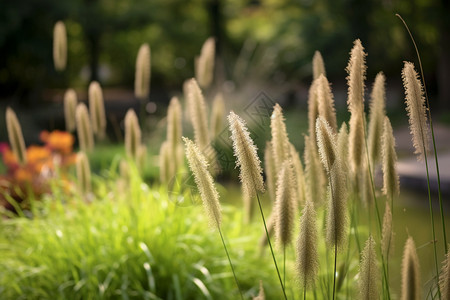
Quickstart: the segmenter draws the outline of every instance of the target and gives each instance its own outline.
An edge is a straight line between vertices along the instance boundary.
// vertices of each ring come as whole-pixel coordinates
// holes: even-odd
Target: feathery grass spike
[[[379,276],[379,272],[377,264],[376,254],[375,247],[375,243],[372,237],[373,236],[369,236],[361,256],[360,268],[359,279],[359,291],[360,299],[375,300],[379,299],[379,289],[378,284],[380,280]]]
[[[369,116],[368,133],[368,140],[369,154],[371,161],[372,166],[380,161],[381,145],[381,138],[383,131],[384,118],[386,114],[385,109],[385,103],[386,99],[385,94],[385,75],[381,72],[376,75],[376,76],[371,95],[370,110]]]
[[[364,49],[359,39],[354,41],[354,46],[351,51],[351,56],[346,70],[349,74],[347,78],[348,84],[348,106],[351,114],[350,121],[349,144],[349,154],[352,170],[355,174],[361,165],[363,155],[363,151],[365,143],[364,136],[365,136],[364,129],[364,121],[363,117],[364,113],[364,83],[366,70]]]
[[[66,130],[69,132],[73,132],[76,128],[76,122],[75,117],[76,107],[78,102],[77,97],[75,90],[71,89],[67,89],[64,95],[64,114]]]
[[[167,140],[174,150],[180,144],[182,135],[182,112],[181,105],[177,97],[173,97],[170,101],[167,113]]]
[[[208,163],[196,144],[187,138],[183,137],[186,149],[186,156],[188,160],[189,166],[194,176],[196,184],[200,192],[201,198],[206,212],[209,218],[210,224],[213,227],[220,226],[221,222],[221,210],[219,200],[219,195],[214,185],[213,179],[208,170]]]
[[[89,108],[91,119],[92,129],[94,133],[97,137],[101,139],[105,137],[107,124],[106,122],[106,118],[104,101],[102,89],[100,85],[96,80],[90,83],[88,92],[89,96]]]
[[[328,187],[327,215],[326,220],[326,242],[329,247],[335,246],[336,245],[338,249],[344,247],[347,237],[348,220],[347,201],[347,186],[344,175],[340,166],[339,161],[336,161],[330,171],[330,183]]]
[[[187,103],[191,120],[192,125],[194,130],[195,142],[199,148],[203,151],[210,143],[208,131],[207,114],[207,110],[205,101],[202,93],[195,79],[191,79],[187,84]]]
[[[276,221],[275,222],[275,237],[279,245],[284,247],[291,243],[293,231],[295,214],[297,205],[296,204],[297,202],[295,198],[296,192],[294,195],[291,185],[294,184],[293,179],[293,173],[291,161],[286,160],[282,165],[277,180],[277,186],[275,208]]]
[[[424,151],[428,151],[429,147],[429,132],[427,120],[424,91],[417,72],[415,70],[413,63],[409,62],[405,62],[402,72],[402,77],[405,90],[406,100],[406,108],[409,118],[410,129],[412,136],[414,145],[418,160],[424,160]]]
[[[260,165],[260,161],[257,155],[257,148],[254,143],[247,128],[244,120],[242,119],[232,111],[228,116],[228,121],[230,126],[231,136],[233,143],[234,156],[237,158],[236,167],[240,167],[240,178],[243,188],[249,197],[251,198],[255,197],[258,191],[264,192],[264,186],[262,174],[262,169]]]
[[[260,281],[259,290],[259,292],[257,296],[252,298],[254,299],[252,300],[265,300],[265,294],[263,285],[262,281]]]
[[[94,142],[93,133],[92,129],[89,115],[87,107],[84,103],[79,103],[76,108],[76,120],[78,140],[81,151],[85,152],[89,152],[93,150],[94,146]]]
[[[317,146],[316,140],[312,141],[311,137],[305,136],[305,149],[304,153],[305,169],[305,176],[306,188],[305,192],[306,198],[312,201],[317,206],[323,202],[323,191],[325,184],[326,178],[325,178],[322,166],[316,150]]]
[[[303,213],[300,219],[300,230],[296,245],[296,250],[297,254],[296,259],[296,268],[300,283],[302,287],[312,288],[317,280],[319,266],[318,243],[317,229],[316,218],[317,218],[314,205],[311,201],[307,200],[303,209]]]
[[[264,166],[266,177],[266,183],[267,189],[269,193],[271,201],[275,203],[276,185],[276,173],[275,175],[276,170],[276,166],[273,157],[273,152],[272,145],[271,141],[267,141],[264,153]]]
[[[6,122],[9,141],[13,152],[17,158],[20,164],[25,164],[27,161],[25,144],[23,136],[21,127],[17,117],[14,111],[9,106],[6,110]]]
[[[86,194],[90,192],[92,188],[91,187],[91,172],[88,158],[84,152],[80,152],[77,154],[76,161],[76,170],[80,192],[83,194]]]
[[[337,138],[337,155],[341,163],[341,166],[343,170],[343,174],[347,174],[348,172],[348,135],[347,126],[345,122],[341,125]]]
[[[445,257],[445,259],[443,263],[441,274],[439,279],[439,283],[441,295],[442,299],[450,299],[450,252],[448,252]]]
[[[173,156],[170,155],[170,144],[168,141],[164,141],[161,145],[159,156],[160,177],[160,181],[165,184],[169,183],[169,181],[174,174],[173,175],[172,168],[173,160]]]
[[[279,104],[275,104],[273,112],[271,116],[271,123],[272,145],[274,160],[276,166],[280,167],[285,160],[289,158],[289,140],[287,135],[286,126],[285,124],[281,106]]]
[[[329,124],[333,131],[333,132],[337,132],[337,125],[336,114],[334,104],[334,100],[330,85],[327,79],[324,75],[320,75],[317,81],[317,93],[318,109],[319,115],[323,117]]]
[[[318,87],[318,81],[314,80],[311,85],[309,89],[308,100],[308,133],[310,138],[313,142],[313,147],[315,151],[317,149],[316,138],[316,120],[319,115],[319,108],[317,91]]]
[[[141,144],[141,130],[139,124],[138,119],[134,110],[133,109],[129,109],[126,114],[125,119],[125,148],[127,156],[128,156],[136,161],[138,155],[138,151]]]
[[[148,98],[150,89],[151,63],[151,59],[150,57],[151,53],[150,48],[148,44],[142,44],[139,49],[136,61],[135,76],[135,94],[136,98],[143,100]]]
[[[316,125],[317,143],[321,160],[323,165],[324,169],[329,173],[335,162],[336,158],[336,137],[328,123],[323,117],[318,117],[316,121]]]
[[[405,244],[402,262],[402,285],[401,300],[417,300],[421,299],[421,286],[420,275],[419,262],[414,241],[410,236]]]
[[[392,214],[389,203],[390,202],[386,201],[384,217],[383,218],[382,232],[381,241],[381,249],[383,257],[385,260],[389,259],[390,254],[392,253],[393,245],[393,237],[394,235],[392,225]]]
[[[213,80],[214,74],[215,52],[215,40],[213,37],[209,37],[204,43],[201,50],[200,56],[197,58],[195,66],[195,72],[196,78],[200,86],[205,89],[209,87]]]
[[[58,21],[54,26],[53,37],[53,57],[55,69],[58,71],[62,71],[66,68],[67,60],[67,40],[66,27],[62,21]]]
[[[292,165],[294,169],[294,177],[296,181],[297,195],[297,199],[299,203],[304,203],[306,198],[305,193],[305,177],[301,160],[299,154],[296,150],[294,146],[290,143],[290,156],[292,161]]]
[[[383,183],[383,187],[382,191],[384,195],[388,196],[392,202],[394,196],[399,196],[399,178],[396,170],[395,165],[397,161],[397,156],[395,150],[395,139],[393,135],[393,131],[388,117],[385,117],[383,126],[382,143],[382,157]]]
[[[313,70],[313,78],[314,80],[318,78],[319,78],[319,76],[323,74],[325,77],[326,75],[326,74],[324,62],[321,54],[319,51],[315,51],[312,62]]]
[[[225,113],[225,105],[224,101],[223,96],[220,92],[214,98],[212,106],[211,121],[211,139],[213,139],[219,135],[222,131],[224,129]]]

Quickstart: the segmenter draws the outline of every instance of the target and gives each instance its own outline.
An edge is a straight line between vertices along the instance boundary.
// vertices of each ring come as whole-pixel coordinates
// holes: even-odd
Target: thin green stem
[[[243,300],[244,298],[240,287],[235,273],[234,267],[233,265],[227,248],[221,231],[220,225],[217,222],[217,226],[221,239],[222,243],[228,259],[233,275],[235,281],[238,288],[240,294],[240,298]]]
[[[285,276],[286,278],[286,247],[287,246],[283,245],[283,284],[286,285]]]
[[[303,300],[306,300],[306,281],[305,279],[304,284],[303,289],[304,287],[303,294]]]
[[[260,200],[259,195],[260,194],[256,193],[258,204],[263,222],[264,227],[266,235],[270,249],[273,260],[277,273],[279,279],[283,294],[285,300],[287,300],[287,298],[283,282],[282,281],[278,267],[276,260],[268,231],[266,224],[266,223]]]
[[[333,281],[333,294],[332,299],[334,300],[335,298],[336,282],[336,278],[337,260],[337,244],[336,239],[335,237],[334,258],[334,264]]]
[[[429,118],[433,146],[435,161],[437,175],[438,189],[438,195],[440,210],[442,230],[443,230],[444,248],[446,254],[448,251],[448,247],[446,235],[446,231],[444,214],[442,201],[441,190],[441,185],[439,168],[437,150],[436,144],[431,113],[431,108],[429,104],[429,100],[426,85],[422,64],[419,51],[415,40],[406,23],[400,15],[396,13],[396,16],[400,18],[408,32],[414,46],[418,60],[422,79],[423,81],[428,118]]]

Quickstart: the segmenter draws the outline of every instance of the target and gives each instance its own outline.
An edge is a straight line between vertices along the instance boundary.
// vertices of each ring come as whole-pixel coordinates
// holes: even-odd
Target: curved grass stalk
[[[429,104],[429,100],[427,92],[424,74],[421,60],[419,51],[414,38],[406,23],[402,17],[398,13],[396,15],[403,23],[411,39],[415,49],[419,64],[420,71],[423,83],[425,95],[426,104],[428,117],[429,119],[432,138],[433,148],[435,158],[435,162],[437,174],[438,190],[438,196],[439,202],[442,227],[443,233],[444,245],[445,253],[449,252],[448,251],[448,247],[446,235],[445,222],[443,208],[441,192],[440,172],[439,171],[438,157],[433,126],[431,114],[431,108]]]

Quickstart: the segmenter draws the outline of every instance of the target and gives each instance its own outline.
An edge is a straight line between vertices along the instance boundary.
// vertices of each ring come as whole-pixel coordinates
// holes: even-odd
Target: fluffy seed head
[[[208,88],[213,81],[215,56],[215,41],[213,37],[209,37],[205,42],[202,47],[200,55],[196,61],[195,70],[196,78],[199,84],[203,88]]]
[[[386,114],[385,109],[385,75],[381,72],[376,76],[371,95],[370,110],[369,116],[368,133],[368,139],[369,155],[373,166],[380,161],[381,145],[381,138],[383,131],[383,126],[385,114]]]
[[[302,163],[300,159],[299,153],[298,153],[295,148],[291,143],[290,146],[290,157],[292,162],[293,168],[294,177],[296,181],[297,195],[297,201],[300,203],[304,203],[306,198],[305,193],[305,178]]]
[[[106,124],[107,126],[106,119],[105,108],[102,90],[99,83],[95,81],[90,83],[88,94],[89,94],[89,109],[91,117],[92,130],[97,137],[102,138],[105,136]]]
[[[141,130],[139,124],[138,119],[134,110],[130,109],[126,112],[124,124],[125,122],[125,148],[127,156],[131,158],[136,162],[137,157],[139,148],[141,144]]]
[[[341,125],[337,138],[337,156],[338,156],[341,163],[341,166],[343,170],[343,174],[347,174],[348,170],[348,135],[347,126],[345,122]]]
[[[236,167],[240,167],[240,179],[242,183],[244,191],[251,198],[255,198],[257,191],[264,192],[264,185],[262,175],[262,170],[260,165],[260,161],[257,155],[257,148],[254,143],[247,128],[244,120],[231,111],[227,118],[230,126],[231,136],[233,143],[234,156],[237,158]]]
[[[450,299],[450,252],[448,252],[444,261],[443,262],[441,273],[439,281],[439,285],[442,298],[443,299]]]
[[[200,149],[205,149],[210,143],[208,131],[207,114],[207,110],[204,98],[202,93],[195,79],[190,79],[186,86],[187,92],[187,103],[189,111],[189,115],[191,120],[192,125],[194,129],[195,142]]]
[[[91,190],[91,173],[90,168],[89,161],[87,157],[84,152],[80,152],[77,154],[76,163],[76,170],[78,181],[78,185],[79,187],[80,193],[85,194],[89,193]]]
[[[89,152],[93,150],[94,146],[94,142],[93,133],[92,129],[89,115],[87,107],[84,103],[79,103],[76,108],[76,122],[77,132],[80,150],[84,152]]]
[[[383,220],[382,232],[381,243],[381,248],[384,259],[388,259],[390,254],[392,253],[393,245],[393,234],[394,236],[392,225],[392,214],[389,203],[386,200],[385,210]]]
[[[379,272],[377,264],[376,254],[375,247],[375,243],[371,235],[368,240],[367,240],[361,256],[360,268],[359,279],[359,291],[360,299],[376,300],[379,299],[379,289],[378,284],[379,280]]]
[[[75,90],[71,89],[67,89],[64,95],[64,114],[66,129],[69,132],[73,132],[76,128],[75,114],[76,108],[78,102],[77,97]]]
[[[359,39],[354,41],[354,45],[350,53],[350,58],[349,63],[346,70],[349,74],[347,78],[348,86],[348,102],[349,110],[352,114],[361,114],[364,109],[364,82],[367,68],[365,64],[365,60],[366,54],[364,53],[364,49]]]
[[[363,161],[365,141],[364,122],[363,115],[361,114],[358,116],[352,114],[350,118],[350,124],[349,122],[350,127],[349,138],[349,162],[353,173],[356,173],[361,166]]]
[[[148,98],[150,89],[151,63],[151,57],[150,59],[151,53],[150,48],[148,44],[142,44],[139,49],[138,54],[136,59],[135,76],[135,94],[136,98],[143,100]]]
[[[420,275],[419,262],[414,241],[410,236],[405,244],[402,262],[402,287],[401,300],[417,300],[421,299],[421,286]]]
[[[316,120],[319,115],[319,108],[317,91],[318,89],[318,81],[314,80],[310,87],[309,91],[308,100],[308,130],[309,136],[313,142],[313,145],[314,149],[317,149],[316,142]]]
[[[196,184],[199,190],[205,211],[209,218],[210,226],[213,227],[220,226],[221,222],[221,210],[219,200],[219,195],[214,185],[213,179],[208,170],[208,165],[206,159],[200,151],[196,144],[187,138],[183,137],[183,140],[185,144],[187,161],[194,176]]]
[[[312,288],[317,279],[319,264],[319,258],[317,246],[318,242],[316,218],[317,218],[313,203],[311,201],[307,200],[303,209],[303,213],[300,219],[300,230],[296,245],[296,251],[297,255],[296,260],[296,268],[300,283],[302,287],[308,287]]]
[[[172,168],[173,160],[173,156],[170,155],[170,145],[168,141],[164,141],[161,146],[159,156],[160,177],[160,181],[165,184],[168,184],[172,176],[174,175],[172,171],[173,167]]]
[[[17,117],[14,111],[9,107],[6,110],[6,122],[9,141],[13,152],[21,164],[25,164],[27,161],[26,155],[26,151],[24,139],[21,127]]]
[[[427,120],[426,108],[423,88],[417,72],[415,71],[414,64],[410,62],[405,62],[402,72],[402,77],[405,90],[406,100],[406,108],[409,118],[410,129],[412,136],[413,145],[414,145],[418,160],[423,160],[425,152],[429,150],[429,132]]]
[[[212,106],[211,121],[211,139],[213,139],[219,135],[223,129],[225,116],[225,105],[223,97],[221,93],[218,93],[214,98]]]
[[[274,161],[276,166],[281,166],[284,161],[289,158],[289,141],[287,133],[281,106],[279,104],[275,104],[273,112],[271,116],[271,123],[272,145]]]
[[[330,182],[328,186],[327,216],[326,219],[326,243],[331,249],[336,244],[339,250],[345,245],[347,237],[348,220],[347,201],[347,184],[338,160],[337,160],[330,171]]]
[[[323,117],[329,124],[333,131],[333,132],[337,132],[337,127],[336,114],[334,104],[334,100],[330,85],[327,79],[324,75],[320,75],[317,81],[317,93],[318,109],[319,115]]]
[[[318,78],[322,73],[325,77],[326,75],[326,74],[324,62],[321,54],[319,51],[315,51],[312,62],[313,68],[313,78],[314,80]]]
[[[275,171],[276,173],[276,167],[275,162],[273,156],[272,142],[271,141],[267,141],[264,153],[264,168],[266,176],[266,183],[268,192],[269,192],[270,198],[274,203],[275,201],[276,185],[276,176]]]
[[[306,189],[305,191],[306,199],[312,201],[316,206],[320,205],[323,201],[323,192],[325,185],[326,180],[316,148],[316,141],[311,139],[311,137],[305,136],[305,149],[304,153],[305,169],[305,175]]]
[[[261,280],[260,279],[259,291],[258,295],[255,297],[253,297],[253,300],[265,300],[265,296],[263,284]]]
[[[275,208],[276,221],[275,222],[275,237],[279,245],[285,247],[291,242],[293,230],[296,207],[296,202],[295,195],[292,190],[293,178],[291,162],[287,160],[282,165],[281,169],[278,175]]]
[[[317,143],[320,156],[324,169],[329,173],[334,164],[336,160],[336,137],[328,123],[324,118],[319,116],[316,121],[316,125]]]
[[[177,148],[181,141],[182,131],[182,111],[180,103],[177,97],[173,97],[170,101],[167,113],[167,140],[173,149]]]
[[[62,21],[58,21],[54,26],[53,37],[53,58],[54,62],[55,70],[59,71],[63,71],[66,67],[67,59],[67,37],[65,25]]]
[[[393,197],[399,195],[399,178],[396,170],[395,165],[397,161],[397,156],[395,150],[395,140],[393,135],[393,131],[388,117],[385,117],[384,121],[382,139],[382,159],[383,181],[383,194],[387,196],[392,200]]]

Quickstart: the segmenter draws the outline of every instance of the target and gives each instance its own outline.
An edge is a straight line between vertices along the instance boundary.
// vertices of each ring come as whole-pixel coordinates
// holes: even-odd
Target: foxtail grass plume
[[[266,224],[269,237],[273,237],[274,233],[274,229],[276,220],[276,214],[274,210],[273,210],[271,214],[266,221]],[[264,249],[264,247],[268,245],[268,241],[266,231],[265,233],[265,229],[259,241],[259,247],[261,251],[260,250],[261,254]]]
[[[240,167],[240,175],[239,175],[242,185],[244,200],[251,201],[256,196],[257,192],[264,192],[264,185],[262,175],[262,170],[260,165],[260,161],[257,155],[257,148],[254,143],[247,128],[244,120],[242,119],[232,111],[231,111],[228,118],[233,144],[234,156],[237,158],[236,163],[236,167]],[[247,203],[246,207],[251,208],[251,204]]]
[[[351,114],[350,120],[349,145],[349,157],[353,173],[356,173],[361,164],[363,156],[363,151],[365,143],[364,122],[364,83],[366,71],[364,48],[358,38],[354,43],[354,47],[352,48],[349,63],[346,69],[349,75],[347,78],[349,88],[348,89],[348,107]]]
[[[271,125],[270,123],[272,138],[272,145],[274,161],[276,166],[280,167],[285,160],[289,158],[289,140],[287,135],[286,126],[285,124],[281,106],[277,103],[274,107],[271,117]]]
[[[71,89],[67,89],[64,95],[64,114],[66,130],[69,132],[73,132],[76,128],[76,119],[75,121],[76,107],[78,102],[77,97],[75,90]]]
[[[389,203],[390,202],[386,201],[385,210],[384,214],[382,227],[381,246],[381,252],[383,256],[383,258],[387,260],[392,252],[393,246],[393,235],[394,237],[392,222],[392,214]]]
[[[324,75],[320,75],[317,81],[317,93],[318,109],[319,115],[323,117],[328,123],[335,133],[337,132],[337,125],[336,114],[334,104],[334,100],[330,85],[327,79]]]
[[[399,195],[399,178],[395,166],[397,161],[397,157],[395,149],[395,139],[393,135],[393,131],[388,117],[385,117],[383,126],[382,143],[382,158],[383,182],[383,186],[382,190],[383,194],[387,196],[392,200],[393,197]]]
[[[368,139],[369,155],[372,165],[374,165],[380,161],[381,156],[380,154],[382,150],[381,147],[381,138],[383,131],[384,118],[386,114],[385,109],[385,104],[386,100],[385,93],[385,75],[381,72],[376,75],[376,76],[371,95],[370,110],[369,116],[368,133]]]
[[[316,138],[316,120],[319,115],[319,108],[317,91],[318,87],[318,81],[314,80],[311,85],[309,89],[308,100],[308,133],[310,138],[313,142],[312,146],[313,146],[315,151],[317,149]]]
[[[14,154],[17,158],[20,164],[25,164],[27,161],[25,144],[24,139],[22,132],[21,126],[15,113],[9,106],[6,110],[6,122],[9,142],[11,146],[12,150]]]
[[[105,107],[102,89],[100,85],[96,80],[90,83],[88,92],[89,98],[89,108],[91,119],[92,129],[94,133],[98,138],[102,139],[105,137],[107,124],[106,120]]]
[[[306,185],[305,181],[305,177],[301,160],[299,154],[296,150],[294,146],[290,143],[290,156],[292,163],[294,173],[294,177],[296,181],[297,195],[297,199],[299,203],[304,203],[306,198],[305,191],[305,187]]]
[[[172,97],[169,104],[167,114],[167,141],[175,151],[178,145],[180,145],[182,134],[182,112],[181,105],[177,97]]]
[[[367,160],[364,160],[360,169],[360,174],[354,174],[355,176],[354,175],[355,180],[360,180],[362,199],[364,204],[367,205],[372,205],[373,202],[374,204],[374,199],[372,185],[373,176],[371,179],[371,174],[369,171],[369,166],[367,162]]]
[[[145,168],[147,161],[147,146],[142,144],[138,148],[136,160],[136,165],[139,171],[142,174],[145,169]]]
[[[442,299],[450,299],[450,252],[448,252],[445,257],[446,257],[444,261],[443,262],[441,273],[439,280],[439,286],[441,294]]]
[[[402,265],[402,285],[401,300],[417,300],[421,299],[421,282],[420,275],[419,262],[414,241],[411,236],[406,241],[403,254]]]
[[[260,279],[259,291],[258,295],[255,297],[253,297],[253,300],[265,300],[265,294],[263,284],[261,280]]]
[[[423,87],[417,72],[415,71],[414,64],[410,62],[405,62],[402,72],[402,77],[405,90],[406,100],[406,108],[409,118],[410,129],[412,136],[413,143],[418,160],[423,160],[425,153],[429,148],[429,132],[426,112],[426,108]]]
[[[306,199],[310,200],[314,203],[316,207],[320,205],[323,201],[323,192],[325,185],[326,179],[324,175],[323,168],[320,161],[319,156],[316,150],[317,148],[316,140],[313,141],[310,136],[305,136],[305,149],[304,153],[305,169],[305,177],[306,187],[305,191]]]
[[[125,122],[125,148],[127,156],[131,158],[136,162],[138,155],[139,148],[141,144],[141,130],[139,124],[138,119],[134,110],[130,109],[126,112],[124,124]]]
[[[314,205],[311,201],[307,200],[303,209],[303,213],[300,219],[300,230],[296,245],[296,267],[297,273],[301,287],[312,288],[317,280],[319,265],[318,245],[317,226],[316,221],[317,217]]]
[[[266,184],[269,195],[272,202],[275,202],[276,186],[276,176],[275,171],[276,173],[276,166],[273,157],[272,141],[267,141],[264,153],[264,168],[266,176]]]
[[[340,128],[337,138],[337,154],[341,163],[342,171],[343,169],[343,174],[347,174],[348,172],[348,135],[347,126],[345,122],[343,122]]]
[[[84,152],[79,152],[78,154],[77,152],[76,163],[76,171],[80,193],[85,194],[86,194],[92,191],[91,184],[91,172],[88,158]]]
[[[140,46],[136,60],[135,77],[135,94],[136,98],[143,100],[148,99],[149,95],[150,87],[151,65],[151,51],[149,45],[145,43]]]
[[[345,177],[340,166],[339,160],[337,160],[330,171],[330,182],[328,186],[327,217],[326,215],[326,243],[330,248],[336,245],[339,250],[345,245],[347,237],[348,227],[347,195],[347,185],[345,181]]]
[[[54,25],[53,38],[53,58],[54,62],[55,70],[59,71],[63,71],[66,67],[67,61],[67,37],[65,24],[61,21],[59,21]]]
[[[194,129],[195,142],[200,149],[205,149],[210,143],[208,131],[207,112],[206,104],[202,93],[195,79],[191,79],[187,84],[187,104],[192,125]]]
[[[198,83],[201,87],[205,89],[209,87],[213,80],[214,74],[215,52],[215,40],[213,37],[209,37],[204,43],[201,50],[200,56],[196,60],[195,69],[195,73]]]
[[[219,135],[222,131],[224,129],[225,113],[225,105],[222,93],[218,93],[214,98],[212,106],[211,120],[210,125],[211,123],[211,139],[213,139]]]
[[[215,227],[215,226],[220,227],[221,221],[221,210],[219,200],[219,195],[214,185],[213,179],[208,170],[208,163],[196,144],[187,138],[183,137],[186,149],[186,156],[191,170],[194,176],[196,184],[199,190],[205,211],[209,219],[210,226]]]
[[[286,160],[282,165],[277,180],[277,186],[275,208],[276,221],[275,222],[275,237],[278,245],[285,247],[291,242],[294,226],[294,221],[297,204],[294,192],[292,188],[293,183],[293,173],[291,161]]]
[[[316,121],[316,125],[317,143],[320,157],[324,168],[328,175],[337,158],[336,153],[336,137],[328,123],[324,118],[319,116]]]
[[[379,272],[377,264],[376,252],[375,247],[375,243],[371,235],[369,237],[361,254],[361,258],[359,274],[359,299],[374,300],[379,299],[379,288],[378,284],[380,280],[379,276]]]
[[[87,107],[84,103],[79,103],[76,108],[76,120],[78,140],[81,151],[85,152],[89,152],[93,150],[94,146],[94,142],[93,133],[92,129],[89,115]]]
[[[317,79],[321,75],[327,76],[326,75],[326,74],[324,62],[321,54],[319,51],[315,51],[312,62],[313,70],[313,80]]]

